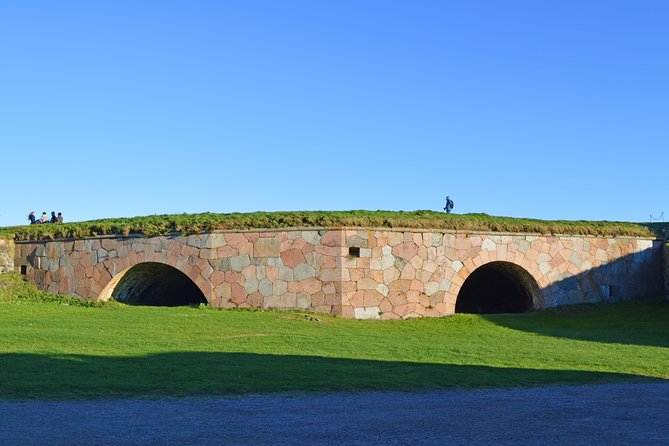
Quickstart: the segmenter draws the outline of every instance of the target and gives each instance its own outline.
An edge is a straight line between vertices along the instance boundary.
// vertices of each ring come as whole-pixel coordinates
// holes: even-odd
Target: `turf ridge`
[[[349,211],[302,211],[235,213],[210,213],[157,215],[122,218],[112,218],[71,223],[17,226],[0,228],[0,237],[18,240],[41,240],[113,235],[134,235],[151,236],[173,234],[196,234],[226,230],[282,229],[289,228],[389,228],[516,233],[527,233],[549,235],[612,236],[622,236],[655,238],[665,236],[669,223],[646,224],[629,222],[545,220],[492,216],[485,214],[449,214],[427,210],[409,211],[381,211],[353,210]]]

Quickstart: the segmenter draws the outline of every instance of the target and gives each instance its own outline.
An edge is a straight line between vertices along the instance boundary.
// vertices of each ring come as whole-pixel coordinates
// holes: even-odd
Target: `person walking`
[[[450,214],[452,210],[454,207],[454,201],[449,197],[451,196],[447,196],[446,199],[446,204],[444,208],[445,212]]]

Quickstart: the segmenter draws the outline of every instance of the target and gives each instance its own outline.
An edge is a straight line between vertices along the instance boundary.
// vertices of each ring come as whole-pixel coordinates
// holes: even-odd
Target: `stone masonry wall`
[[[15,246],[13,240],[4,239],[0,239],[0,273],[3,273],[13,271],[14,269]]]
[[[669,298],[669,243],[664,244],[663,254],[664,252],[663,259],[664,266],[663,270],[664,282],[665,297]]]
[[[41,243],[20,243],[16,258],[27,267],[27,278],[49,292],[67,294],[94,300],[109,298],[115,285],[126,270],[141,262],[157,262],[171,265],[185,274],[200,288],[210,304],[215,307],[244,307],[290,309],[310,309],[314,311],[337,314],[342,313],[338,284],[341,280],[341,259],[344,248],[321,243],[323,237],[318,230],[299,231],[218,233],[188,236],[166,236],[147,238],[101,238],[71,241],[57,241]]]
[[[496,234],[364,229],[334,230],[312,228],[276,231],[225,232],[188,236],[135,237],[99,238],[73,241],[17,242],[16,265],[26,265],[26,277],[45,290],[96,300],[107,300],[127,270],[141,262],[158,262],[170,265],[186,274],[200,289],[213,307],[245,307],[307,310],[341,315],[345,317],[391,319],[424,316],[440,316],[454,313],[459,290],[470,274],[481,265],[496,261],[510,262],[523,268],[533,277],[541,291],[534,304],[536,309],[568,304],[623,299],[659,292],[662,288],[662,243],[646,239],[621,238],[541,236],[521,234]]]
[[[454,313],[458,293],[464,282],[475,269],[490,262],[503,261],[519,265],[531,274],[541,289],[542,299],[534,302],[534,308],[545,308],[568,304],[608,301],[636,297],[659,292],[661,288],[661,255],[660,244],[652,240],[624,238],[537,236],[533,235],[452,233],[442,232],[369,230],[343,230],[342,244],[349,247],[360,247],[360,258],[344,258],[341,284],[344,315],[349,317],[391,319],[418,316],[439,316]]]

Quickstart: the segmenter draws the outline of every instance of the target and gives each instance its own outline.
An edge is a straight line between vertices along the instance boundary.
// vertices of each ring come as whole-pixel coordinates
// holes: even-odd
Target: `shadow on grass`
[[[301,356],[283,356],[241,353],[174,352],[137,357],[107,357],[75,355],[0,354],[0,399],[134,397],[216,395],[281,392],[313,392],[379,390],[415,390],[461,388],[536,386],[554,384],[581,384],[611,382],[631,379],[649,381],[653,379],[635,375],[571,370],[542,370],[464,365],[411,363]]]
[[[498,325],[525,332],[532,332],[547,336],[599,342],[651,346],[669,348],[669,301],[661,297],[654,297],[610,304],[585,304],[562,307],[555,309],[526,314],[482,315],[482,317]]]

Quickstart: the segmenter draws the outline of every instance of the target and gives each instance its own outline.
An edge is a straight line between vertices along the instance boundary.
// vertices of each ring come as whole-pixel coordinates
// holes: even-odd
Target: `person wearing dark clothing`
[[[57,223],[58,221],[56,216],[55,211],[52,211],[51,214],[50,223]]]
[[[57,223],[63,223],[63,217],[61,212],[59,212],[57,216]]]
[[[446,199],[446,204],[444,208],[444,209],[446,212],[447,213],[451,213],[452,209],[454,208],[454,204],[453,200],[450,199],[450,196],[447,196]]]
[[[28,218],[30,222],[30,224],[36,224],[36,220],[35,213],[33,210],[29,215]]]

